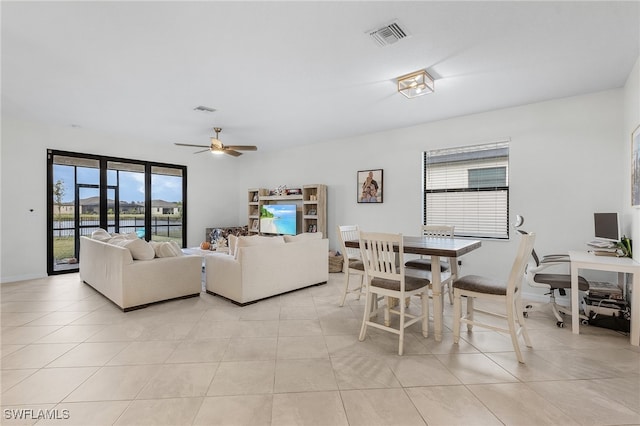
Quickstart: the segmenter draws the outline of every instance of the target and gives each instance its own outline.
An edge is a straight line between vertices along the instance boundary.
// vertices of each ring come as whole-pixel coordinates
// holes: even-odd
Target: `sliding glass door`
[[[141,239],[161,241],[172,240],[183,246],[186,239],[186,166],[181,166],[49,150],[48,155],[48,203],[47,269],[49,274],[78,271],[80,235],[89,236],[94,230],[102,228],[111,233],[136,233]]]

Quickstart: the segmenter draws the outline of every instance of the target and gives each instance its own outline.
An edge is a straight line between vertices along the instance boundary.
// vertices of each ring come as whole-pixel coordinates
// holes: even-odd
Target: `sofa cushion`
[[[236,248],[234,253],[234,257],[237,258],[238,250],[239,248],[244,247],[264,245],[271,245],[284,244],[284,238],[281,236],[268,237],[264,236],[255,235],[253,236],[242,236],[237,238],[236,244]]]
[[[99,229],[92,232],[91,237],[92,239],[104,242],[108,242],[112,237],[106,230],[102,229]]]
[[[178,256],[175,249],[174,245],[170,242],[156,242],[152,241],[148,243],[153,247],[155,253],[155,257],[160,258],[170,257],[174,257]]]
[[[182,250],[182,249],[178,243],[174,241],[169,241],[170,246],[171,246],[175,256],[177,257],[182,256],[186,255],[185,254]]]
[[[148,243],[144,240],[138,239],[133,239],[115,238],[110,241],[110,245],[111,244],[126,248],[130,251],[133,259],[136,260],[152,260],[155,256],[155,251],[153,247]]]
[[[313,233],[303,233],[295,235],[285,235],[283,240],[287,243],[305,241],[311,240],[322,239],[322,233],[320,232],[317,232]]]

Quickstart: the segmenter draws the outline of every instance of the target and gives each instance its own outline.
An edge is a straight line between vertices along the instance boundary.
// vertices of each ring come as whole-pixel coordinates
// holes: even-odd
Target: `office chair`
[[[532,311],[536,310],[549,305],[553,314],[557,320],[556,325],[561,328],[564,327],[564,319],[562,315],[571,315],[571,307],[567,307],[556,303],[555,293],[557,291],[560,296],[566,296],[566,290],[571,288],[571,275],[567,273],[542,273],[549,268],[568,267],[570,263],[569,254],[555,254],[543,256],[541,260],[533,248],[531,255],[535,265],[529,264],[525,270],[525,277],[528,284],[533,287],[544,288],[548,290],[549,302],[542,304],[527,304],[523,313],[525,317]],[[589,282],[583,277],[578,275],[578,284],[580,292],[589,290]],[[527,232],[518,228],[524,223],[524,218],[517,214],[514,226],[519,234],[527,234]],[[581,314],[582,324],[588,324],[588,318]]]

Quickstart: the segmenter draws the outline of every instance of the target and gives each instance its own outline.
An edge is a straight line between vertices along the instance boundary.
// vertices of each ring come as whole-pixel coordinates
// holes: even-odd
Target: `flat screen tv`
[[[620,229],[618,217],[618,213],[594,213],[594,227],[596,239],[616,242],[620,240]]]
[[[264,234],[292,235],[296,235],[297,228],[296,213],[296,205],[280,204],[273,204],[271,205],[262,205],[260,212],[260,232]]]

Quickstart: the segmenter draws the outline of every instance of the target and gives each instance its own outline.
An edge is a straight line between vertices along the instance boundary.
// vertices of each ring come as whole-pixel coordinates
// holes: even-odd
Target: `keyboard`
[[[587,243],[588,246],[596,248],[610,248],[615,247],[615,243],[607,241],[598,240],[594,240]]]

